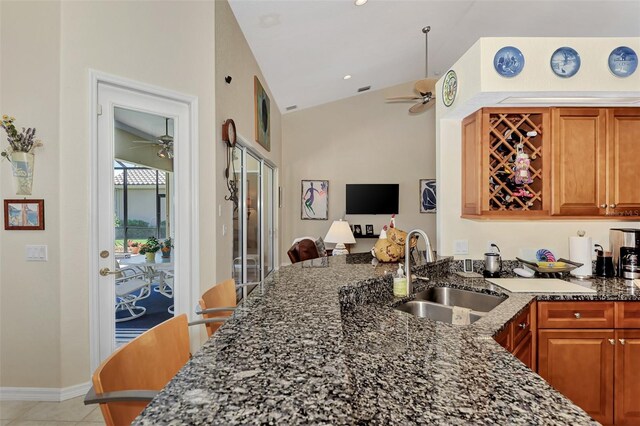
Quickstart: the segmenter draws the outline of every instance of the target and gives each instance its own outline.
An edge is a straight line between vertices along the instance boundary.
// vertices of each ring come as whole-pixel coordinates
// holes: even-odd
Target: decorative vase
[[[171,248],[166,248],[162,249],[162,258],[170,258],[171,254]]]
[[[130,247],[130,250],[132,254],[138,254],[140,249],[140,247],[138,246],[134,246]]]
[[[33,174],[34,164],[34,154],[31,153],[14,151],[10,155],[11,165],[12,163],[14,188],[17,195],[31,195],[32,191]]]
[[[145,252],[146,261],[151,263],[155,262],[155,258],[156,254],[155,252],[147,252],[146,254]]]

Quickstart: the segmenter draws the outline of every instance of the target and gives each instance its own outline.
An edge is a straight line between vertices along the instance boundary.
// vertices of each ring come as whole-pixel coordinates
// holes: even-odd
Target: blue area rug
[[[173,298],[168,298],[157,292],[152,289],[150,296],[136,303],[137,306],[142,306],[147,309],[145,315],[142,316],[133,320],[116,323],[116,331],[131,329],[138,329],[147,330],[174,316],[168,312],[168,308],[174,304]],[[128,316],[128,311],[117,312],[117,317]]]

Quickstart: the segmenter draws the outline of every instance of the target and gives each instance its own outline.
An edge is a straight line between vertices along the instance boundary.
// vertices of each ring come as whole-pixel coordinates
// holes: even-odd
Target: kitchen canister
[[[569,237],[569,258],[571,261],[584,264],[582,266],[571,271],[570,274],[576,277],[581,278],[591,277],[592,273],[592,255],[593,247],[591,238],[585,236],[585,231],[578,231],[578,236]]]

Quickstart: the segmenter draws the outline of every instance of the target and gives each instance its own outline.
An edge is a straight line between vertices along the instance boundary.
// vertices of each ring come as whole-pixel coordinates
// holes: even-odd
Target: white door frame
[[[198,197],[199,193],[198,140],[198,98],[162,88],[115,76],[91,69],[89,73],[91,166],[90,186],[91,192],[90,244],[89,281],[90,352],[91,370],[95,370],[100,365],[100,333],[109,331],[100,329],[100,286],[101,278],[98,273],[99,269],[105,266],[114,267],[114,258],[113,254],[107,259],[101,259],[99,255],[100,250],[106,249],[113,253],[113,247],[99,248],[98,227],[98,116],[101,112],[98,103],[98,85],[103,84],[149,96],[184,104],[188,110],[188,143],[176,144],[174,166],[176,219],[174,223],[176,235],[179,235],[179,249],[175,254],[176,275],[175,314],[186,313],[190,320],[194,318],[193,308],[196,304],[199,296],[199,232]]]

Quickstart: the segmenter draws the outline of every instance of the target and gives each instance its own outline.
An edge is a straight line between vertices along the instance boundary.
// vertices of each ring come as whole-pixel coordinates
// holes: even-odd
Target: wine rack
[[[544,133],[542,113],[489,113],[489,141],[488,145],[489,163],[489,211],[543,211],[543,190],[544,186],[543,177],[543,164],[545,152],[542,144]],[[514,162],[518,153],[517,143],[522,143],[522,152],[526,153],[530,159],[529,170],[533,183],[515,184]],[[526,136],[531,132],[536,132],[536,136]]]

